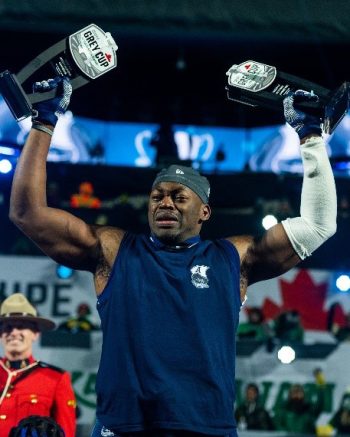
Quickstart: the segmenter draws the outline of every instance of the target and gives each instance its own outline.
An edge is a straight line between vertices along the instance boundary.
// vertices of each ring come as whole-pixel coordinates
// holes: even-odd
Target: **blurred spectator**
[[[62,323],[58,326],[58,329],[66,331],[73,333],[83,332],[87,332],[100,329],[99,327],[93,323],[90,319],[91,311],[90,306],[86,303],[82,303],[78,305],[76,312],[76,316],[70,318],[66,321]]]
[[[58,183],[58,182],[53,181],[49,181],[47,187],[47,200],[52,207],[58,207],[62,206],[62,199],[60,191],[60,187]]]
[[[268,215],[272,215],[276,217],[279,222],[287,218],[295,215],[295,212],[290,202],[285,196],[281,198],[269,200],[264,198],[259,199],[257,204],[261,209],[260,214],[263,216]]]
[[[235,416],[237,423],[238,428],[241,430],[247,429],[248,430],[273,430],[274,428],[273,422],[268,412],[264,408],[260,401],[259,396],[259,389],[257,385],[253,383],[249,383],[246,388],[245,398],[243,402],[239,405],[237,407],[235,411]]]
[[[350,341],[350,313],[347,313],[345,317],[345,323],[344,325],[340,327],[337,324],[333,325],[332,330],[334,335],[338,341]]]
[[[340,196],[338,202],[338,216],[341,218],[348,218],[350,215],[350,204],[348,196],[343,194],[343,195]]]
[[[101,213],[102,214],[98,214],[97,218],[96,216],[95,224],[101,226],[105,226],[109,224],[109,216],[107,214]]]
[[[70,206],[74,208],[94,208],[96,209],[101,207],[101,201],[98,197],[94,196],[94,188],[91,182],[84,181],[79,186],[79,192],[71,196],[70,201]]]
[[[10,248],[10,254],[19,255],[41,255],[42,253],[31,240],[24,236],[24,237],[20,235],[16,235],[14,239]]]
[[[287,218],[295,215],[296,213],[292,207],[288,199],[284,197],[285,198],[280,199],[278,207],[276,213],[278,220],[279,221],[287,219]]]
[[[156,164],[164,166],[178,161],[179,160],[178,153],[177,145],[175,141],[173,128],[170,122],[164,120],[160,125],[158,129],[153,136],[150,141],[150,145],[154,146],[156,150],[156,155],[155,160]]]
[[[284,342],[303,342],[304,336],[304,330],[302,326],[299,313],[295,310],[289,310],[280,314],[273,322],[273,328],[275,337]]]
[[[318,386],[322,386],[326,384],[326,382],[324,374],[322,369],[320,368],[315,368],[313,372],[313,373],[315,380],[315,381]]]
[[[299,384],[295,384],[290,387],[287,400],[283,402],[281,406],[277,407],[275,411],[274,421],[276,430],[290,432],[302,435],[316,433],[316,422],[318,417],[324,408],[325,400],[325,395],[324,391],[325,381],[323,375],[321,376],[317,373],[316,377],[317,395],[317,399],[313,402],[306,399],[303,386]]]
[[[350,392],[347,392],[343,395],[339,409],[335,413],[331,419],[329,423],[331,426],[337,430],[338,434],[345,434],[350,435]]]
[[[257,307],[252,307],[247,310],[248,320],[249,321],[240,323],[238,327],[237,334],[239,340],[249,339],[256,340],[266,340],[269,336],[269,330],[268,326],[264,322],[264,318],[263,313],[261,309]]]

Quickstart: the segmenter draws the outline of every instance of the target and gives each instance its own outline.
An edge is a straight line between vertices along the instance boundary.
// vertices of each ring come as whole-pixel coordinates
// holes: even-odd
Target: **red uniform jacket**
[[[66,437],[75,437],[76,419],[75,407],[76,403],[69,373],[60,369],[42,362],[38,362],[30,358],[29,363],[22,368],[17,370],[7,368],[5,359],[0,359],[0,436],[4,437],[8,435],[12,427],[16,426],[20,420],[30,415],[35,415],[50,416],[63,428]]]

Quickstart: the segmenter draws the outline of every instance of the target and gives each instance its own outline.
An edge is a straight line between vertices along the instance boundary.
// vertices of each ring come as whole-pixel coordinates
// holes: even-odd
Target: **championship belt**
[[[44,93],[34,92],[30,89],[35,81],[39,81],[55,76],[68,77],[74,90],[101,76],[118,65],[116,55],[117,45],[109,32],[105,32],[95,24],[91,24],[55,44],[40,54],[19,71],[16,75],[7,70],[0,74],[0,92],[16,120],[20,121],[34,114],[32,104],[51,99],[56,96],[56,89]],[[45,68],[49,70],[44,73]],[[39,77],[38,69],[41,73]]]
[[[314,83],[289,74],[277,71],[276,67],[250,60],[237,65],[235,64],[227,71],[228,83],[226,87],[228,99],[235,101],[254,107],[260,106],[279,111],[283,110],[283,100],[289,92],[293,92],[299,89],[312,92],[318,96],[318,102],[310,102],[296,103],[295,107],[312,114],[319,116],[323,123],[323,129],[325,133],[331,134],[343,118],[349,109],[350,95],[350,82],[345,82],[333,91],[327,89]]]

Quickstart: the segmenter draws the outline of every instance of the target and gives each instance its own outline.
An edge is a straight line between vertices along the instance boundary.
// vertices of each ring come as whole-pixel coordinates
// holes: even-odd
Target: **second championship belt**
[[[16,74],[6,70],[0,74],[0,92],[16,120],[20,121],[34,114],[32,104],[53,98],[56,94],[56,89],[42,93],[34,93],[31,88],[34,82],[50,78],[54,76],[68,77],[74,90],[101,76],[117,66],[117,59],[116,55],[117,45],[109,32],[105,32],[95,24],[91,24],[55,44],[37,56]]]
[[[250,60],[239,64],[235,64],[227,71],[228,83],[226,87],[228,99],[235,101],[254,107],[260,106],[279,111],[283,111],[283,99],[291,92],[301,89],[310,92],[312,92],[318,96],[318,101],[297,103],[296,102],[295,107],[312,114],[319,116],[323,123],[323,129],[325,133],[331,134],[343,118],[349,109],[350,95],[350,82],[345,82],[336,89],[332,91],[319,85],[304,79],[283,72],[277,71],[276,67]]]

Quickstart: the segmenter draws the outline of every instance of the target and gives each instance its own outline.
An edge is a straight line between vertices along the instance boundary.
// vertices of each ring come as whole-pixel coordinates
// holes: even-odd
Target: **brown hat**
[[[17,321],[25,322],[34,323],[39,331],[45,331],[54,329],[56,325],[54,322],[48,319],[37,316],[37,312],[35,308],[31,305],[25,296],[21,293],[14,293],[3,301],[0,308],[0,328],[3,323],[19,322]]]

